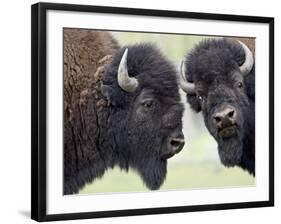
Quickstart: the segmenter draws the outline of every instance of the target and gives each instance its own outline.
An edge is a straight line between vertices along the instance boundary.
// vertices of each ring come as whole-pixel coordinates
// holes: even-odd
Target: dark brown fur
[[[103,66],[110,62],[108,59],[114,54],[119,47],[117,43],[108,32],[104,32],[89,30],[69,29],[65,28],[63,34],[64,32],[64,92],[65,112],[70,109],[71,110],[72,105],[77,102],[80,96],[80,92],[85,89],[91,87],[96,86],[96,82],[99,82],[99,77],[104,70]]]
[[[247,75],[243,75],[239,68],[245,61],[245,53],[242,47],[236,40],[243,42],[248,45],[251,51],[255,51],[255,38],[223,38],[221,39],[210,39],[202,41],[190,52],[186,55],[186,79],[195,84],[196,94],[187,94],[187,100],[193,109],[197,112],[202,111],[206,127],[218,143],[218,149],[221,162],[227,167],[236,165],[246,170],[255,176],[255,64]],[[214,115],[216,110],[225,105],[234,107],[237,114],[236,124],[237,124],[236,134],[228,138],[224,138],[219,135],[217,126],[214,120]],[[238,83],[243,84],[240,88]]]
[[[100,159],[100,155],[93,148],[81,147],[85,141],[89,141],[95,146],[98,136],[98,131],[96,127],[97,118],[96,114],[98,106],[102,107],[106,104],[101,94],[101,78],[107,65],[111,62],[112,56],[119,48],[118,44],[109,33],[89,30],[69,29],[64,29],[64,128],[64,167],[65,173],[72,173],[72,176],[64,175],[64,181],[65,187],[70,182],[77,187],[66,188],[63,190],[67,193],[75,191],[83,180],[71,181],[74,176],[79,176],[78,173],[82,171],[85,167],[91,163],[97,163]],[[85,112],[90,103],[95,110],[90,114]],[[89,181],[91,173],[85,175],[85,179]],[[83,122],[90,119],[93,122],[86,124]],[[88,131],[82,134],[81,131],[85,127]],[[96,173],[101,173],[98,171],[92,171]]]

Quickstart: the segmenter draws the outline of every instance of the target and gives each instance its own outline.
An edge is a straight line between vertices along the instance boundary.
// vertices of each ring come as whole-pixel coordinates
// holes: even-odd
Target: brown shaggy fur
[[[155,45],[147,44],[138,44],[124,47],[120,49],[110,33],[84,30],[75,30],[67,29],[64,33],[65,42],[64,51],[64,88],[65,106],[64,115],[64,194],[70,194],[77,193],[85,184],[103,176],[106,170],[117,166],[126,171],[130,168],[136,170],[146,185],[151,190],[158,190],[164,181],[167,171],[167,160],[165,156],[173,150],[171,138],[179,137],[183,138],[182,129],[182,122],[183,106],[180,101],[176,76],[176,70],[172,64]],[[117,79],[118,68],[125,49],[128,48],[129,56],[127,61],[128,73],[138,79],[139,87],[132,93],[125,92],[119,85]],[[143,103],[149,100],[149,106]]]
[[[64,193],[68,193],[76,191],[83,181],[90,181],[91,174],[87,172],[83,177],[79,177],[79,173],[84,171],[85,167],[93,163],[98,165],[98,163],[101,159],[99,153],[87,147],[81,147],[87,140],[90,144],[95,146],[99,133],[95,126],[97,121],[97,110],[102,108],[106,103],[101,93],[101,79],[106,66],[111,63],[112,55],[120,48],[110,33],[90,30],[68,29],[64,29],[63,36],[64,34],[64,174]],[[105,171],[96,170],[90,171],[100,175]],[[86,129],[86,135],[80,131]],[[89,120],[94,121],[91,123],[85,122]],[[74,176],[67,176],[71,173]],[[91,110],[87,108],[93,106]],[[92,111],[91,115],[88,111]],[[66,170],[68,171],[66,176]]]
[[[74,104],[79,101],[81,91],[93,87],[96,89],[99,84],[100,78],[104,71],[104,67],[111,62],[111,55],[115,53],[119,48],[117,43],[108,32],[100,31],[71,29],[65,28],[63,33],[64,35],[64,106],[65,118],[69,117],[71,113],[73,105]]]

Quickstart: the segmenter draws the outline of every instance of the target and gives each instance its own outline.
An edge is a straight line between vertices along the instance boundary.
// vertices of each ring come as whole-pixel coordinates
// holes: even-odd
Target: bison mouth
[[[234,125],[228,126],[229,127],[220,128],[218,131],[219,136],[224,139],[233,137],[237,136],[237,131],[238,127],[235,123]]]
[[[169,151],[161,156],[161,160],[164,160],[165,161],[171,158],[177,154],[183,149],[184,145],[184,143],[179,143],[181,144],[175,143],[173,144],[178,146],[177,147],[170,151]]]
[[[161,158],[161,160],[165,161],[171,158],[175,155],[173,152],[168,152],[170,153],[164,154]]]

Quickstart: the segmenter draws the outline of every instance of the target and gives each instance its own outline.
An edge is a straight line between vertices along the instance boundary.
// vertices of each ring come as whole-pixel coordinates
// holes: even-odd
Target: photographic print
[[[63,35],[64,45],[64,194],[80,194],[158,190],[166,190],[250,186],[255,185],[255,85],[254,62],[255,38],[235,38],[153,33],[104,31],[69,28],[64,28]]]
[[[274,206],[274,132],[273,128],[274,120],[273,88],[274,80],[274,22],[274,18],[138,9],[45,3],[39,3],[32,6],[32,124],[31,215],[34,220],[45,221],[168,213],[270,206]]]

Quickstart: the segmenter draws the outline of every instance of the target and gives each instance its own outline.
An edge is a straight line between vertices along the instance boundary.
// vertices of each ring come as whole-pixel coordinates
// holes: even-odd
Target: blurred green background
[[[255,178],[250,175],[245,171],[239,168],[226,168],[221,165],[218,155],[217,145],[206,129],[201,114],[196,114],[190,110],[189,105],[185,103],[185,111],[183,121],[184,132],[186,143],[184,148],[180,153],[168,160],[168,171],[166,179],[160,190],[190,189],[203,188],[219,188],[226,187],[255,186]],[[154,43],[161,49],[164,54],[178,66],[186,53],[192,49],[194,45],[205,38],[211,38],[206,36],[186,35],[162,34],[141,33],[129,32],[111,32],[118,41],[121,46],[131,44],[141,43],[145,42]],[[100,179],[96,179],[81,190],[78,194],[88,194],[112,192],[129,192],[148,191],[141,179],[135,171],[131,170],[127,173],[117,167],[106,171],[105,175]],[[184,94],[181,92],[184,103],[185,101]]]

